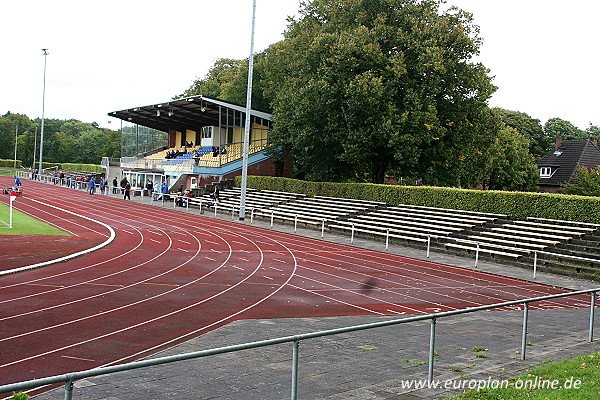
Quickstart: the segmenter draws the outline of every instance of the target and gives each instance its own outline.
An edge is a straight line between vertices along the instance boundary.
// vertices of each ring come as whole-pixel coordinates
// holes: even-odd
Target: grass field
[[[554,363],[548,360],[547,364],[538,367],[522,375],[508,380],[506,387],[489,389],[473,390],[448,400],[502,400],[506,399],[517,400],[527,399],[548,400],[559,400],[563,399],[574,400],[600,399],[600,352]]]
[[[67,233],[34,218],[13,209],[13,215],[12,228],[9,228],[9,206],[0,203],[0,235],[41,235],[64,236],[68,235]]]

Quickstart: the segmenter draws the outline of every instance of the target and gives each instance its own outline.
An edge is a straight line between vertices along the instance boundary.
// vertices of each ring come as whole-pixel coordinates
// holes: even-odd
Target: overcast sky
[[[0,61],[0,115],[9,112],[26,114],[31,118],[41,117],[44,57],[41,48],[48,48],[46,80],[45,118],[75,119],[117,129],[121,121],[106,116],[108,112],[166,101],[187,89],[196,78],[203,77],[216,59],[224,57],[239,59],[248,57],[250,48],[252,0],[172,0],[168,2],[152,0],[13,0],[3,2],[0,35],[3,44]],[[591,123],[600,125],[599,95],[600,90],[597,17],[600,13],[600,3],[592,0],[449,0],[448,2],[473,13],[484,40],[480,61],[489,68],[498,88],[489,105],[525,112],[544,123],[548,118],[561,117],[584,129]],[[255,51],[260,51],[282,38],[287,16],[297,14],[299,0],[257,0]]]

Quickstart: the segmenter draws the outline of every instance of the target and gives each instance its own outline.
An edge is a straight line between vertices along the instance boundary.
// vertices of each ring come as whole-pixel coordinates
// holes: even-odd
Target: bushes
[[[418,186],[401,186],[370,184],[311,182],[279,177],[248,176],[248,186],[256,189],[303,193],[309,196],[324,196],[384,202],[393,205],[406,204],[494,213],[506,214],[513,219],[525,219],[529,217],[577,221],[592,223],[600,223],[600,197],[596,197],[543,193],[494,191],[487,191],[440,187]],[[236,185],[240,187],[241,177],[236,177]]]
[[[5,159],[0,159],[0,167],[8,167],[12,168],[14,166],[15,162],[15,160],[13,159],[9,160]],[[16,168],[21,168],[22,162],[19,160],[17,160],[16,164]]]

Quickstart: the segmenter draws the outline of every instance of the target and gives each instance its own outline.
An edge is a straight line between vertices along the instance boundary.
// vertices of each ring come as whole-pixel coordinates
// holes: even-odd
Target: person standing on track
[[[125,185],[123,189],[124,193],[124,200],[131,200],[130,195],[131,186],[128,180],[125,179]]]
[[[94,178],[90,178],[88,182],[89,194],[92,195],[95,193],[95,188],[96,184]]]

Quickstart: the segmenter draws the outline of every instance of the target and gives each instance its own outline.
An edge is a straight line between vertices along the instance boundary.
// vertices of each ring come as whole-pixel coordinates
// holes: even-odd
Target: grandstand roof
[[[219,126],[219,116],[222,108],[227,108],[245,113],[245,106],[232,103],[218,99],[200,95],[200,96],[189,97],[151,105],[131,108],[119,111],[113,111],[107,115],[129,122],[166,132],[172,129],[183,132],[187,129],[198,131],[200,127],[212,125]],[[251,115],[271,121],[271,114],[252,109]]]

